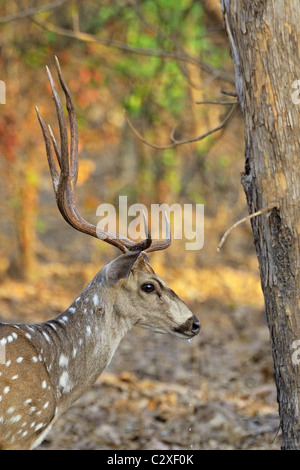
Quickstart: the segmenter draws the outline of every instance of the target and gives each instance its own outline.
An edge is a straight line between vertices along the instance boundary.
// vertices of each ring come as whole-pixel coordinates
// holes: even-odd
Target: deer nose
[[[197,318],[196,316],[192,324],[192,332],[195,336],[196,335],[200,332],[201,325],[198,319]]]

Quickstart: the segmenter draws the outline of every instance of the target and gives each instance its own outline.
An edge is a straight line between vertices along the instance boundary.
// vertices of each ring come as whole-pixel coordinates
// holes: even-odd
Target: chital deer
[[[121,339],[134,324],[157,332],[173,334],[183,338],[190,338],[199,333],[200,324],[197,318],[178,297],[153,270],[149,263],[146,253],[167,248],[171,241],[169,224],[165,241],[153,241],[146,226],[146,240],[137,243],[116,234],[98,230],[82,218],[75,205],[74,194],[78,171],[78,132],[74,106],[57,59],[56,66],[59,80],[65,95],[70,124],[71,145],[69,153],[67,126],[61,102],[49,69],[47,69],[58,118],[60,133],[60,148],[50,128],[48,133],[43,120],[36,109],[43,135],[58,208],[67,222],[77,230],[99,238],[119,248],[123,253],[103,268],[66,311],[53,320],[38,324],[0,324],[0,346],[5,347],[5,362],[0,365],[0,449],[32,449],[40,443],[58,417],[93,384],[109,363]],[[58,160],[58,167],[52,153],[51,140]]]

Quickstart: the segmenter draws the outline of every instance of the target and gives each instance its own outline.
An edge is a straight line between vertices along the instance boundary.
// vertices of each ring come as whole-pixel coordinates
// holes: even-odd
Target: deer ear
[[[107,265],[106,277],[109,282],[115,283],[122,279],[127,279],[133,266],[140,254],[140,251],[135,251],[133,252],[128,252],[120,256]]]

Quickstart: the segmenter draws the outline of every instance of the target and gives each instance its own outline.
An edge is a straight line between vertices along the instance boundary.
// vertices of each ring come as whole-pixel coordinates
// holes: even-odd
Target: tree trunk
[[[252,219],[253,234],[260,267],[261,282],[265,300],[266,315],[270,333],[282,433],[282,449],[300,449],[300,379],[298,362],[295,347],[299,349],[300,331],[299,299],[300,295],[300,180],[299,161],[300,105],[293,103],[295,80],[300,80],[299,57],[300,17],[300,0],[222,0],[223,13],[236,73],[236,88],[244,118],[245,144],[245,169],[242,180],[250,212],[254,212],[276,202],[278,207],[265,214]]]

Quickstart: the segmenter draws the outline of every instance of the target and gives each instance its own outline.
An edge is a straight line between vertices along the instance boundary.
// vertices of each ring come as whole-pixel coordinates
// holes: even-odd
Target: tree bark
[[[268,326],[269,326],[282,434],[282,449],[300,449],[300,379],[298,362],[295,358],[295,347],[300,339],[300,237],[300,176],[299,165],[300,105],[293,104],[293,83],[300,78],[299,60],[300,0],[222,0],[223,13],[236,73],[236,89],[244,118],[245,146],[245,170],[242,176],[242,182],[246,195],[248,206],[251,213],[263,208],[275,201],[279,206],[268,213],[252,219],[253,235],[258,258]]]

